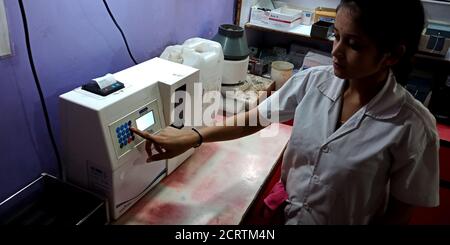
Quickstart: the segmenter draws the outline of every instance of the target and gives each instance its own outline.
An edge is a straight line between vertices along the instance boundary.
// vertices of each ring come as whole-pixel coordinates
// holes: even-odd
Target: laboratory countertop
[[[193,155],[189,158],[171,174],[165,178],[120,218],[114,224],[176,224],[197,225],[210,224],[225,225],[240,224],[247,211],[260,192],[266,180],[271,174],[283,152],[291,134],[292,127],[284,124],[272,124],[272,125],[255,134],[235,140],[222,142],[206,143],[196,149]]]

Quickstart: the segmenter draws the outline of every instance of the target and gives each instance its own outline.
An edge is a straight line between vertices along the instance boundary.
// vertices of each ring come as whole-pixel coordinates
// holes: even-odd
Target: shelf
[[[450,60],[445,57],[441,56],[438,56],[431,54],[424,53],[419,51],[420,52],[416,53],[415,57],[421,59],[432,60],[434,61],[443,63],[447,65],[450,65]]]
[[[270,26],[260,25],[262,24],[247,23],[245,26],[246,29],[251,29],[261,31],[272,32],[281,33],[303,38],[308,40],[319,41],[327,43],[332,44],[334,38],[326,39],[321,38],[313,37],[310,36],[312,26],[310,25],[300,25],[294,28],[288,30],[278,29]]]
[[[450,5],[450,2],[446,1],[442,1],[430,0],[422,0],[422,2],[426,3],[437,4],[446,5]]]
[[[303,39],[309,41],[317,41],[331,45],[333,41],[333,38],[327,39],[319,38],[310,36],[311,28],[313,26],[300,25],[292,29],[287,30],[279,29],[270,26],[260,25],[262,24],[247,23],[244,28],[257,31],[271,32],[289,35]],[[446,67],[450,67],[450,60],[444,57],[432,55],[433,54],[428,54],[420,52],[414,56],[418,59],[430,61],[443,65]]]

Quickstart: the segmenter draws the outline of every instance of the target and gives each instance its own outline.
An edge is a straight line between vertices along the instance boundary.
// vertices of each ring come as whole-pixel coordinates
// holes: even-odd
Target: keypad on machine
[[[129,144],[130,143],[135,139],[134,135],[132,131],[130,131],[131,123],[131,121],[127,121],[129,122],[124,123],[116,128],[116,133],[120,149],[121,148],[122,148]]]

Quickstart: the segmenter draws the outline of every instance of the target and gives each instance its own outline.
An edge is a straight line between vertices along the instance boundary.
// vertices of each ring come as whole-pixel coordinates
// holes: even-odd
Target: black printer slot
[[[99,86],[95,81],[91,81],[86,84],[82,85],[82,89],[93,93],[102,96],[106,96],[119,90],[124,88],[125,87],[123,83],[119,82],[118,81],[102,89],[101,90]]]

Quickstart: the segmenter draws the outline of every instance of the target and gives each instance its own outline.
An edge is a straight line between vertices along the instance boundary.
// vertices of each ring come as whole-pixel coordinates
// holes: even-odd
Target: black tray
[[[35,180],[10,197],[0,203],[0,224],[25,225],[77,225],[96,224],[103,225],[108,223],[108,213],[106,200],[92,193],[73,185],[62,181],[50,175],[43,173],[40,177]]]

